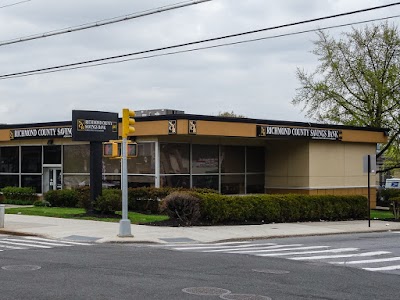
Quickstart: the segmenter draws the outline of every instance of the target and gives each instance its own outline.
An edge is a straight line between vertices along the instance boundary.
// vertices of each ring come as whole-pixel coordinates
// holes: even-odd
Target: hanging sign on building
[[[34,127],[30,128],[12,129],[10,131],[10,140],[23,139],[28,139],[51,138],[71,138],[72,134],[72,128],[69,126],[63,126],[61,127]]]
[[[298,138],[312,139],[325,140],[341,140],[341,130],[325,129],[317,128],[299,127],[277,126],[261,125],[257,125],[257,137],[263,137]]]
[[[72,110],[72,140],[77,141],[94,141],[101,142],[118,139],[118,113],[102,112],[96,111],[92,111]]]

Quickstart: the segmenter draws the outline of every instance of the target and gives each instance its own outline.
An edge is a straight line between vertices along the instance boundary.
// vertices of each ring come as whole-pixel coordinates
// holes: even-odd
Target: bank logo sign
[[[42,139],[49,138],[68,138],[72,137],[72,127],[41,127],[39,128],[32,128],[14,129],[10,130],[10,140],[21,139],[33,139],[44,138]]]
[[[315,128],[299,127],[276,126],[262,125],[257,125],[257,137],[273,137],[278,138],[276,137],[287,138],[303,138],[307,139],[330,140],[340,140],[342,139],[340,130],[326,129]]]
[[[101,142],[118,139],[118,113],[103,112],[95,111],[84,111],[72,110],[72,139],[75,141],[97,141]]]

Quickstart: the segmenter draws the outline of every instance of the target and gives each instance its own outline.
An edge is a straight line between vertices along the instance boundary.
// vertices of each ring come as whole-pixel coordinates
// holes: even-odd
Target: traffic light
[[[120,156],[120,152],[118,148],[118,142],[114,141],[109,141],[111,142],[107,142],[103,143],[103,156],[105,157],[112,158],[116,158]]]
[[[122,112],[122,132],[121,134],[122,138],[127,138],[130,134],[135,132],[135,129],[133,125],[135,124],[135,119],[133,118],[135,115],[135,111],[130,110],[125,108]]]

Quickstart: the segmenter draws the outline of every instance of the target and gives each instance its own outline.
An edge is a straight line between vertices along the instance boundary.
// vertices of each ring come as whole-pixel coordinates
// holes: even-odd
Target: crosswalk
[[[177,251],[184,251],[208,253],[242,254],[263,257],[275,257],[298,261],[316,261],[336,265],[359,268],[367,271],[378,272],[395,272],[400,275],[400,256],[395,256],[392,252],[379,250],[369,251],[354,247],[347,247],[339,248],[326,245],[283,244],[271,243],[255,243],[246,241],[240,242],[226,242],[207,244],[209,243],[189,243],[185,244],[179,243],[172,243],[155,246],[153,247],[161,247]]]
[[[40,249],[49,249],[57,247],[68,247],[80,245],[81,246],[88,246],[92,245],[91,243],[60,240],[55,240],[37,237],[30,236],[22,237],[9,236],[0,238],[0,252],[12,250]]]

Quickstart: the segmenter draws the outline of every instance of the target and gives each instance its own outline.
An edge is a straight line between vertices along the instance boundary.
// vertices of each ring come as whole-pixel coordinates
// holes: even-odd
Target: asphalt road
[[[338,235],[321,237],[291,238],[240,243],[218,244],[172,243],[165,245],[105,244],[82,243],[78,244],[56,241],[38,240],[12,236],[0,236],[0,274],[1,290],[0,299],[185,299],[191,300],[204,299],[244,299],[248,300],[277,299],[399,299],[400,295],[399,275],[398,270],[386,271],[366,271],[363,267],[346,264],[338,265],[331,262],[389,258],[400,257],[399,242],[400,234],[388,232],[376,234]],[[297,260],[291,259],[302,257],[369,253],[371,252],[386,252],[375,256],[356,256],[328,259],[324,258]],[[400,261],[391,260],[390,265],[400,265]],[[369,263],[368,266],[377,266],[383,263]],[[300,252],[314,252],[306,254],[294,254]],[[4,248],[6,246],[24,249]]]

